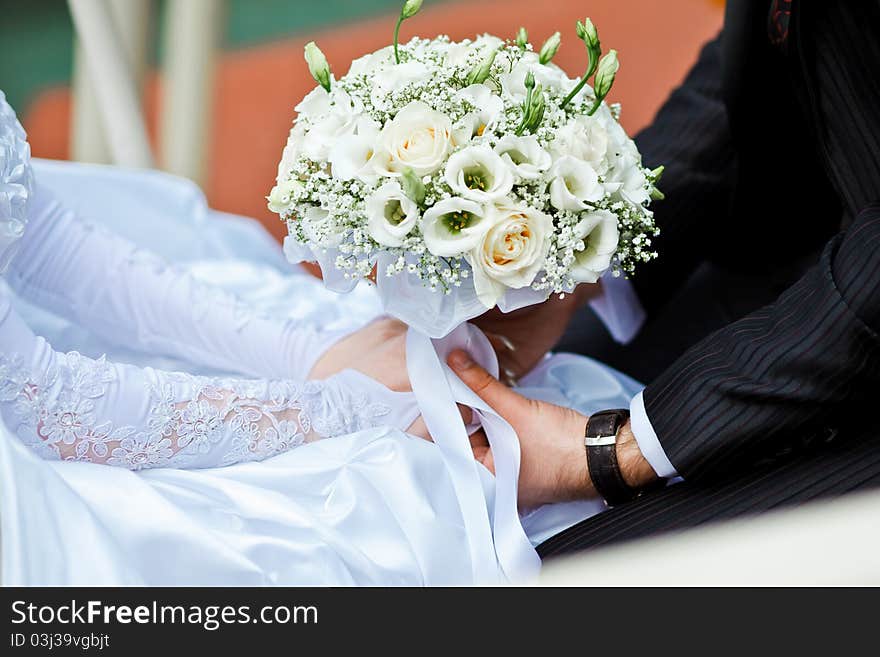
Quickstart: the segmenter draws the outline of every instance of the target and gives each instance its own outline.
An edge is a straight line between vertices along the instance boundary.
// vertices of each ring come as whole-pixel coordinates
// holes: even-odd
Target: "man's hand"
[[[449,356],[449,364],[462,381],[511,424],[519,437],[521,452],[521,462],[518,494],[520,507],[531,508],[542,504],[591,498],[597,496],[589,476],[584,445],[584,435],[588,418],[571,409],[526,398],[505,386],[472,360],[466,352],[457,349]],[[628,424],[622,429],[617,448],[617,454],[624,480],[633,487],[641,488],[656,479],[656,474],[643,456]],[[471,441],[476,458],[494,473],[494,464],[488,444],[477,446]]]
[[[581,286],[561,300],[558,295],[553,295],[545,302],[505,314],[496,308],[472,321],[487,335],[496,351],[503,376],[506,381],[512,382],[529,372],[559,341],[574,313],[590,299],[601,293],[599,284]]]
[[[521,507],[532,508],[542,504],[580,499],[595,496],[587,471],[583,441],[587,418],[573,410],[523,397],[505,386],[472,360],[466,352],[457,350],[450,355],[449,364],[463,382],[509,422],[519,437],[521,448],[521,463],[519,481],[519,502]],[[474,446],[475,456],[494,473],[494,461],[487,445],[480,449]]]

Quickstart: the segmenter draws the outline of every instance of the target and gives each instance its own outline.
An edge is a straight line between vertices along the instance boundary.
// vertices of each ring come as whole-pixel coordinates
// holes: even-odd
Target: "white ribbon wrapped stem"
[[[464,323],[442,339],[434,340],[412,328],[407,333],[407,366],[413,390],[426,425],[443,456],[458,500],[470,546],[474,582],[487,584],[524,581],[535,576],[540,568],[540,560],[522,527],[517,509],[517,489],[520,460],[519,442],[513,428],[487,404],[468,388],[445,363],[449,353],[458,348],[467,350],[476,361],[497,377],[498,363],[490,343],[478,328]],[[493,509],[490,515],[483,488],[466,429],[457,408],[459,403],[473,409],[486,434],[493,453],[496,474]]]

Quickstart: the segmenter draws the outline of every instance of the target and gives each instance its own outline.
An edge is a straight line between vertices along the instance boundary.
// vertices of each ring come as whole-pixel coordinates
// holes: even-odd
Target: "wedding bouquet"
[[[412,324],[430,325],[428,332],[442,335],[456,325],[497,305],[504,311],[545,300],[552,293],[568,293],[579,283],[595,283],[606,271],[631,275],[636,265],[655,257],[650,240],[657,233],[649,203],[660,195],[655,186],[663,169],[645,170],[637,148],[618,122],[621,107],[605,103],[619,66],[614,49],[603,56],[597,32],[590,19],[577,23],[577,35],[587,51],[586,73],[575,81],[551,61],[562,43],[558,32],[535,53],[524,28],[511,41],[488,35],[455,43],[445,36],[397,44],[400,24],[420,11],[421,0],[407,0],[399,17],[392,45],[355,60],[346,74],[337,79],[314,42],[306,46],[306,60],[318,86],[295,108],[298,114],[283,153],[268,206],[286,221],[289,231],[284,250],[291,261],[319,261],[328,286],[347,291],[359,280],[374,276],[393,313]],[[433,299],[438,296],[453,297],[451,304]],[[437,315],[448,315],[438,330]]]

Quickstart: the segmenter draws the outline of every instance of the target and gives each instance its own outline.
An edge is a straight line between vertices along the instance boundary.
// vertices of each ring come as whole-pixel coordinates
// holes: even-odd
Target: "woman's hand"
[[[412,387],[409,378],[406,362],[406,338],[407,326],[398,320],[387,318],[383,318],[369,324],[338,342],[320,357],[309,375],[310,379],[326,379],[346,369],[353,369],[375,380],[395,392],[412,392]],[[420,415],[413,424],[407,429],[407,433],[429,440],[431,437],[423,419]],[[470,423],[472,416],[470,409],[459,407],[465,424]]]
[[[346,369],[356,370],[397,392],[411,392],[411,387],[406,366],[406,325],[395,319],[384,318],[374,321],[336,343],[319,358],[309,375],[309,379],[326,379]]]

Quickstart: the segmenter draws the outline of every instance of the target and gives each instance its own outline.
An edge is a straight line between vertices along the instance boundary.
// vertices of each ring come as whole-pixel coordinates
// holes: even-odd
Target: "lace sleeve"
[[[152,354],[176,357],[222,372],[233,372],[249,377],[305,380],[320,355],[344,333],[324,330],[301,322],[262,316],[229,292],[201,282],[188,273],[101,227],[90,224],[58,202],[47,189],[39,185],[29,207],[29,224],[7,277],[10,285],[25,299],[72,320],[110,342]]]
[[[317,439],[349,433],[382,424],[403,425],[415,417],[396,415],[375,388],[353,386],[340,375],[323,381],[251,380],[198,377],[111,363],[104,359],[91,359],[74,352],[65,354],[53,351],[43,339],[33,335],[0,292],[0,413],[6,426],[45,458],[84,461],[136,469],[159,467],[199,468],[220,466],[248,460],[260,460]]]

